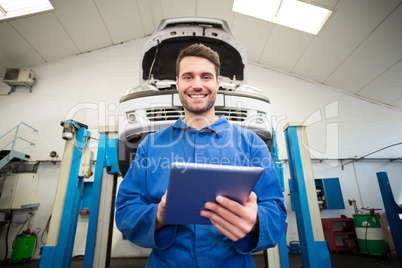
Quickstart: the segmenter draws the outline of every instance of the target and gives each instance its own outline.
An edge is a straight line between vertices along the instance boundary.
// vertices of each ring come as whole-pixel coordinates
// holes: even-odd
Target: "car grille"
[[[247,118],[247,112],[246,110],[230,109],[217,109],[215,112],[216,115],[221,116],[219,115],[224,115],[227,119],[229,121],[239,121],[241,122],[246,120]]]
[[[174,109],[175,108],[170,108],[150,109],[146,110],[146,116],[148,120],[153,121],[167,121],[172,120],[176,121],[179,117],[184,117],[184,111],[182,107]],[[219,116],[224,115],[228,121],[237,121],[241,122],[247,119],[247,110],[231,109],[223,109],[215,108],[215,114]]]
[[[146,110],[146,116],[148,120],[153,121],[163,121],[176,120],[181,117],[184,117],[184,110],[181,108],[174,109],[172,108],[163,108],[159,109],[150,109]]]

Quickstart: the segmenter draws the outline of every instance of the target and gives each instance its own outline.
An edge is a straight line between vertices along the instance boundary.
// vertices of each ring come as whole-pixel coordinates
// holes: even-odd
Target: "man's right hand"
[[[166,198],[167,190],[164,195],[163,195],[159,204],[158,205],[157,216],[156,220],[155,231],[159,229],[165,225],[164,221],[163,223],[164,211],[166,202]]]

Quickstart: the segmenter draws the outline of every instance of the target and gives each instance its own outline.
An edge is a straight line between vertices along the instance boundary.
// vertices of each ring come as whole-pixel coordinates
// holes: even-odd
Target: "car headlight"
[[[256,94],[263,95],[263,93],[261,89],[248,85],[244,85],[235,90],[238,91],[243,92],[247,92]]]
[[[136,122],[136,116],[134,112],[130,113],[127,113],[127,118],[128,122],[132,124]]]
[[[263,124],[265,120],[265,114],[263,113],[259,113],[257,114],[256,123],[261,124]]]
[[[158,90],[155,86],[147,84],[142,84],[144,85],[139,85],[135,87],[131,88],[126,91],[125,95],[127,95],[138,92],[145,91],[158,91]]]

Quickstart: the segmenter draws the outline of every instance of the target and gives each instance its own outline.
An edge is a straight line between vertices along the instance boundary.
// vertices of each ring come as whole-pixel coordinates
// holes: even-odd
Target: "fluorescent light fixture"
[[[321,29],[332,13],[331,10],[320,7],[297,0],[234,0],[233,11],[265,20],[288,27],[316,35]]]
[[[45,11],[52,10],[54,9],[49,0],[0,0],[0,20],[6,20],[6,19],[18,17],[32,14]]]

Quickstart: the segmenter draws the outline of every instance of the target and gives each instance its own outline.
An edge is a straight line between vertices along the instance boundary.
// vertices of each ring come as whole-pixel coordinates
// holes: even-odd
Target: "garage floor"
[[[397,258],[395,254],[392,254],[392,260],[386,260],[379,257],[361,254],[341,253],[337,254],[335,253],[331,253],[332,268],[377,268],[375,267],[384,268],[402,267],[402,259]],[[111,260],[110,268],[121,268],[125,267],[136,268],[143,268],[146,264],[147,258],[115,258]],[[39,260],[33,260],[29,263],[25,264],[6,264],[2,262],[0,263],[0,267],[10,267],[35,268],[39,267]],[[301,268],[302,264],[301,255],[289,255],[290,267],[293,268]],[[253,255],[257,268],[265,268],[263,255]],[[74,258],[72,261],[71,268],[82,268],[83,260],[82,258]]]

